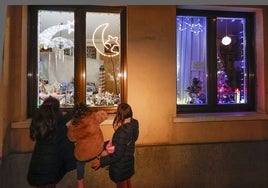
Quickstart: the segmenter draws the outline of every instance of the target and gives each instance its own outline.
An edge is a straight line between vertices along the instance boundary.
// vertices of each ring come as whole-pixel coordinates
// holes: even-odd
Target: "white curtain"
[[[178,16],[177,19],[177,104],[187,104],[188,97],[188,93],[185,91],[187,87],[191,85],[193,78],[198,78],[202,83],[202,92],[206,99],[207,93],[207,59],[206,55],[207,51],[206,43],[207,39],[206,32],[206,17],[184,16]]]

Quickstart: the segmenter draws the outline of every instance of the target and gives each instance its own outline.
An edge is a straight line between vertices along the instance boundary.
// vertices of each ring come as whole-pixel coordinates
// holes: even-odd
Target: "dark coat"
[[[58,124],[54,138],[47,140],[37,140],[35,144],[30,163],[27,176],[28,183],[33,186],[37,186],[51,184],[57,184],[63,177],[67,172],[76,169],[76,160],[74,156],[74,143],[70,142],[67,137],[67,128],[65,125],[70,118],[70,116],[59,116],[57,126]]]
[[[136,119],[132,119],[130,123],[125,124],[117,129],[114,133],[112,139],[112,143],[115,147],[115,149],[114,153],[100,158],[101,167],[103,167],[109,165],[109,175],[112,181],[116,182],[120,182],[127,179],[131,178],[134,175],[135,171],[135,160],[134,156],[135,148],[135,143],[139,135],[139,124],[137,120]]]

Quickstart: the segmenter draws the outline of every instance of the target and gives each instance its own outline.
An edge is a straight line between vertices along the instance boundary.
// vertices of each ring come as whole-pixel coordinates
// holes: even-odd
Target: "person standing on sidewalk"
[[[68,140],[67,135],[67,130],[66,123],[72,118],[70,113],[60,111],[60,105],[59,100],[50,96],[51,97],[46,98],[40,107],[38,108],[33,117],[30,126],[30,137],[35,143],[28,170],[27,175],[28,184],[37,188],[55,188],[57,183],[63,178],[66,173],[72,170],[76,169],[76,160],[74,156],[74,144]]]
[[[73,113],[73,117],[71,121],[67,123],[68,131],[68,136],[69,140],[75,143],[75,149],[74,154],[77,161],[77,188],[84,188],[84,172],[86,163],[95,158],[103,151],[103,146],[104,140],[102,130],[100,129],[100,125],[107,117],[107,111],[91,111],[84,103],[79,103],[74,106]]]
[[[109,166],[109,175],[111,180],[115,183],[117,188],[131,188],[131,178],[135,172],[135,160],[134,156],[135,148],[135,143],[138,138],[139,134],[139,125],[138,120],[134,119],[132,110],[130,105],[126,103],[120,103],[117,109],[116,115],[113,122],[113,127],[115,131],[112,138],[112,144],[114,147],[114,151],[104,156],[100,155],[97,160],[93,161],[91,165],[93,169],[97,170],[101,167]]]

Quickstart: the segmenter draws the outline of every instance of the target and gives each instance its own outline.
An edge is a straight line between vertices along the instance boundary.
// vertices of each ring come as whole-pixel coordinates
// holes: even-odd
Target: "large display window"
[[[197,112],[209,112],[250,111],[254,110],[255,92],[254,53],[252,43],[254,40],[252,34],[254,30],[253,15],[249,13],[213,11],[183,10],[178,10],[177,19],[177,109],[178,113]]]
[[[37,109],[48,96],[52,96],[58,98],[60,102],[61,108],[72,108],[75,103],[82,102],[93,108],[101,108],[113,113],[118,104],[125,100],[125,85],[126,73],[124,64],[125,44],[125,7],[114,7],[92,6],[83,7],[77,6],[70,7],[46,6],[30,6],[29,11],[29,23],[30,29],[29,36],[29,46],[28,93],[29,115],[35,107]]]

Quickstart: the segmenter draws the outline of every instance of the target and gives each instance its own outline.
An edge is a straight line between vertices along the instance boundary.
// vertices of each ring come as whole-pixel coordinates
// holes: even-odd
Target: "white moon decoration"
[[[104,56],[111,57],[113,57],[119,55],[120,43],[119,45],[118,37],[116,36],[108,35],[108,39],[106,40],[105,41],[104,35],[105,31],[109,25],[109,23],[105,23],[100,25],[94,30],[92,38],[92,41],[94,46],[98,52]],[[95,37],[97,32],[101,31],[101,41],[105,49],[107,49],[109,52],[110,50],[109,54],[104,53],[104,51],[98,48],[95,41],[96,38]]]

